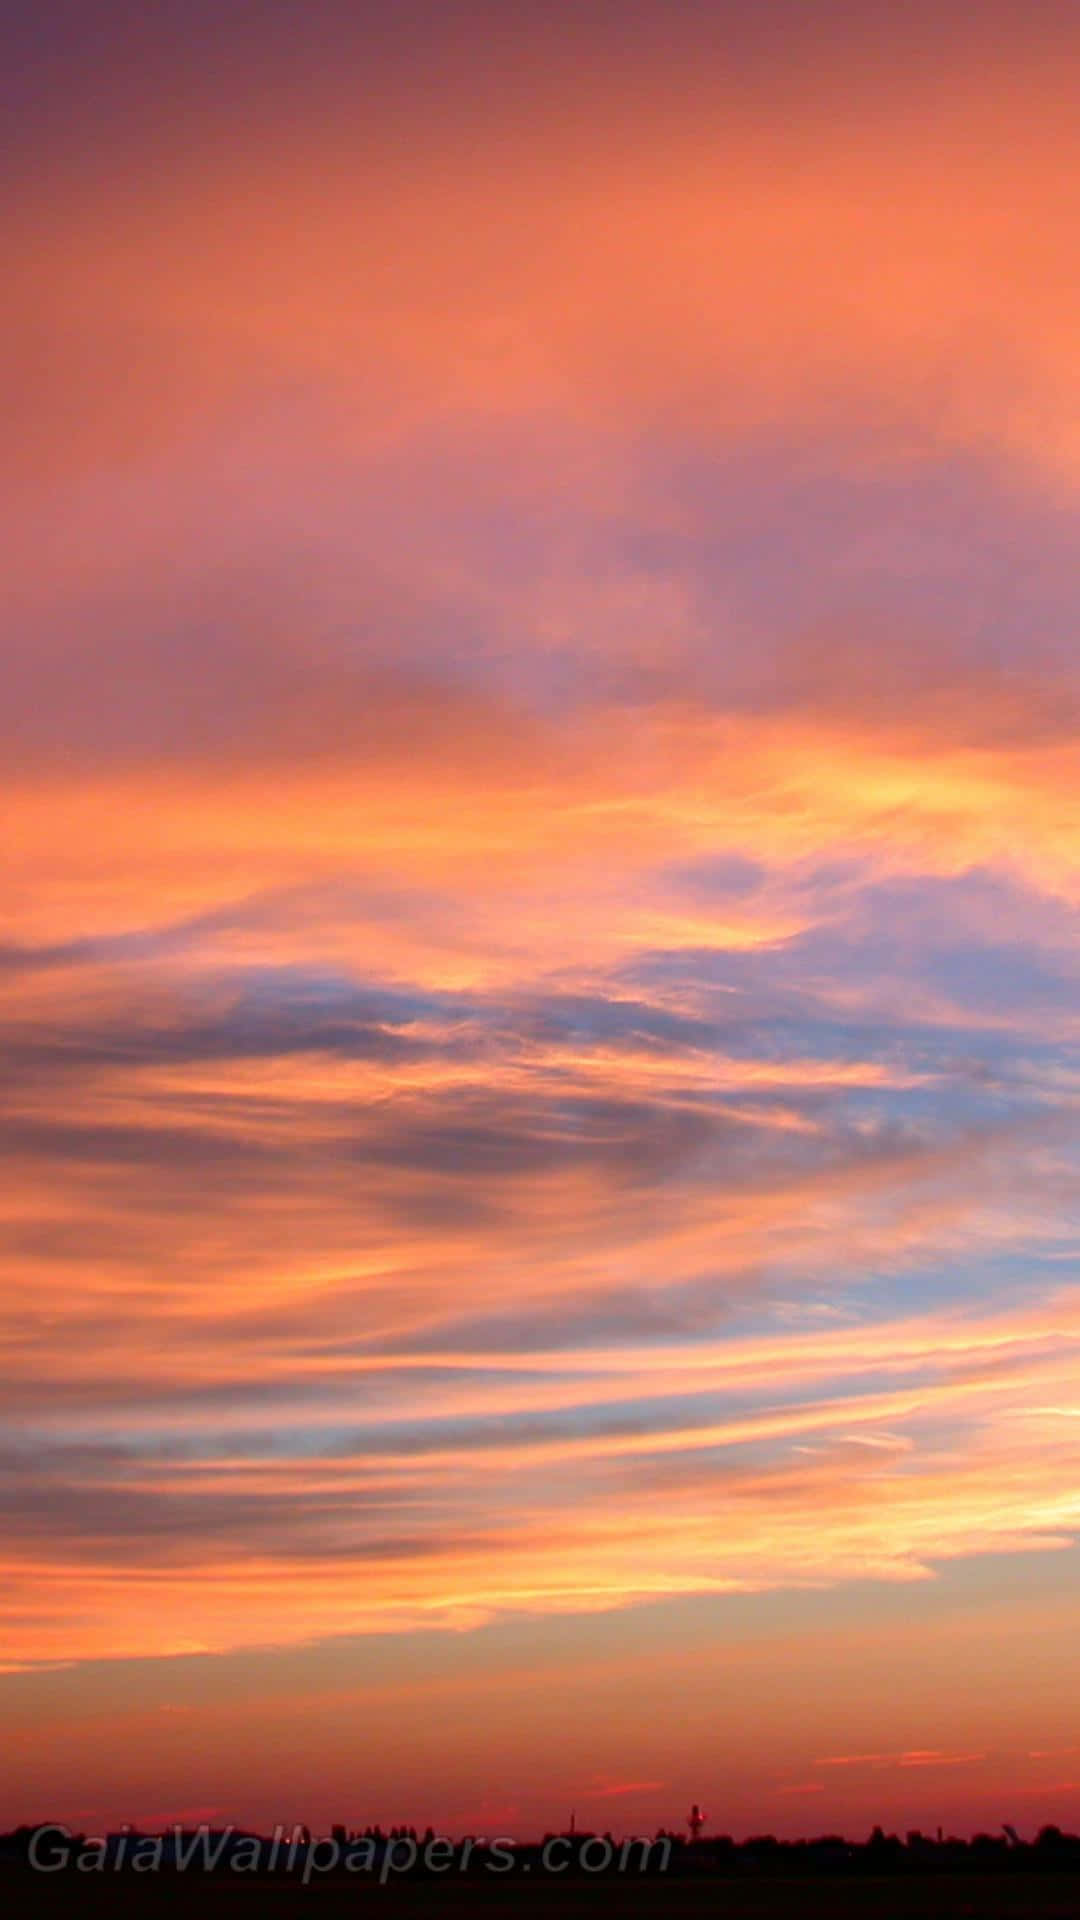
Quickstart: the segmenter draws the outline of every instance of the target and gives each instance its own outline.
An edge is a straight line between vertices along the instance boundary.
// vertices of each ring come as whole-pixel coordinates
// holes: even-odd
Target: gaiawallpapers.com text
[[[388,1838],[365,1835],[310,1838],[302,1827],[276,1826],[269,1836],[252,1835],[230,1827],[175,1827],[147,1835],[127,1830],[101,1837],[80,1837],[59,1823],[37,1827],[29,1837],[27,1864],[38,1873],[70,1872],[286,1874],[306,1885],[327,1874],[366,1874],[383,1887],[401,1875],[465,1873],[563,1873],[569,1869],[588,1874],[666,1872],[672,1854],[670,1837],[614,1839],[609,1835],[552,1835],[536,1845],[523,1845],[508,1836],[459,1840],[430,1834],[421,1839],[405,1834]]]

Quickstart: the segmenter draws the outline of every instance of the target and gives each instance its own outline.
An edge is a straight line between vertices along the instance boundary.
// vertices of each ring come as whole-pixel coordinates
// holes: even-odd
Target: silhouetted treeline
[[[1032,1842],[1023,1842],[1011,1828],[966,1840],[908,1831],[903,1837],[876,1827],[867,1841],[855,1842],[835,1834],[788,1842],[767,1833],[738,1843],[728,1836],[705,1836],[694,1842],[664,1829],[646,1838],[582,1832],[548,1833],[538,1842],[521,1843],[470,1836],[452,1840],[411,1826],[349,1828],[337,1823],[326,1836],[314,1836],[300,1824],[267,1836],[231,1828],[170,1828],[164,1833],[140,1833],[129,1827],[101,1836],[75,1834],[59,1823],[39,1822],[0,1835],[0,1868],[37,1874],[83,1874],[89,1872],[291,1875],[309,1882],[332,1876],[370,1873],[385,1883],[403,1878],[526,1873],[552,1877],[657,1874],[705,1876],[780,1874],[903,1875],[924,1872],[1030,1874],[1047,1870],[1080,1874],[1080,1837],[1045,1825]]]

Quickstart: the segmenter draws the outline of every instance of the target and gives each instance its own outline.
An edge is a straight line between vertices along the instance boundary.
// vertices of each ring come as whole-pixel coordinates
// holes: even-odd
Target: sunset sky
[[[1065,4],[525,4],[46,0],[0,8],[3,558],[0,574],[0,1390],[0,1821],[392,1820],[523,1837],[566,1820],[629,1831],[682,1822],[692,1798],[721,1832],[1080,1826],[1080,565],[1080,14]]]

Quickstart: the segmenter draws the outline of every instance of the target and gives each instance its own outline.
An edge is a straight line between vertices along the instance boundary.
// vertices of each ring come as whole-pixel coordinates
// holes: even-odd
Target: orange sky
[[[137,26],[57,5],[53,27],[7,19],[5,251],[0,894],[0,1356],[0,1713],[25,1758],[0,1793],[0,1818],[408,1820],[523,1835],[566,1815],[617,1828],[679,1822],[693,1797],[724,1831],[1077,1824],[1075,1604],[1080,1473],[1080,1312],[1075,1288],[1080,908],[1076,520],[1080,472],[1074,19],[1060,9],[824,7],[811,28],[794,11],[588,9],[574,25],[474,6],[385,23],[374,9],[159,9]]]

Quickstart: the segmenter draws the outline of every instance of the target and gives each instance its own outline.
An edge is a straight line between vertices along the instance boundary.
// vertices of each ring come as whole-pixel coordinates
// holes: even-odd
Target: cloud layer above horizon
[[[1080,1058],[1080,677],[1076,633],[1080,465],[1074,32],[1019,39],[1004,9],[991,53],[943,15],[933,58],[826,33],[802,76],[761,44],[696,64],[678,32],[653,73],[633,35],[612,81],[600,36],[575,61],[537,24],[516,90],[476,96],[482,18],[455,21],[446,98],[387,41],[385,99],[344,56],[288,96],[270,53],[245,69],[239,37],[200,97],[163,81],[124,115],[74,101],[42,166],[12,166],[7,313],[0,1004],[3,1241],[0,1658],[8,1670],[627,1607],[664,1598],[919,1580],[968,1555],[1059,1550],[1080,1531],[1080,1316],[1075,1289]]]

